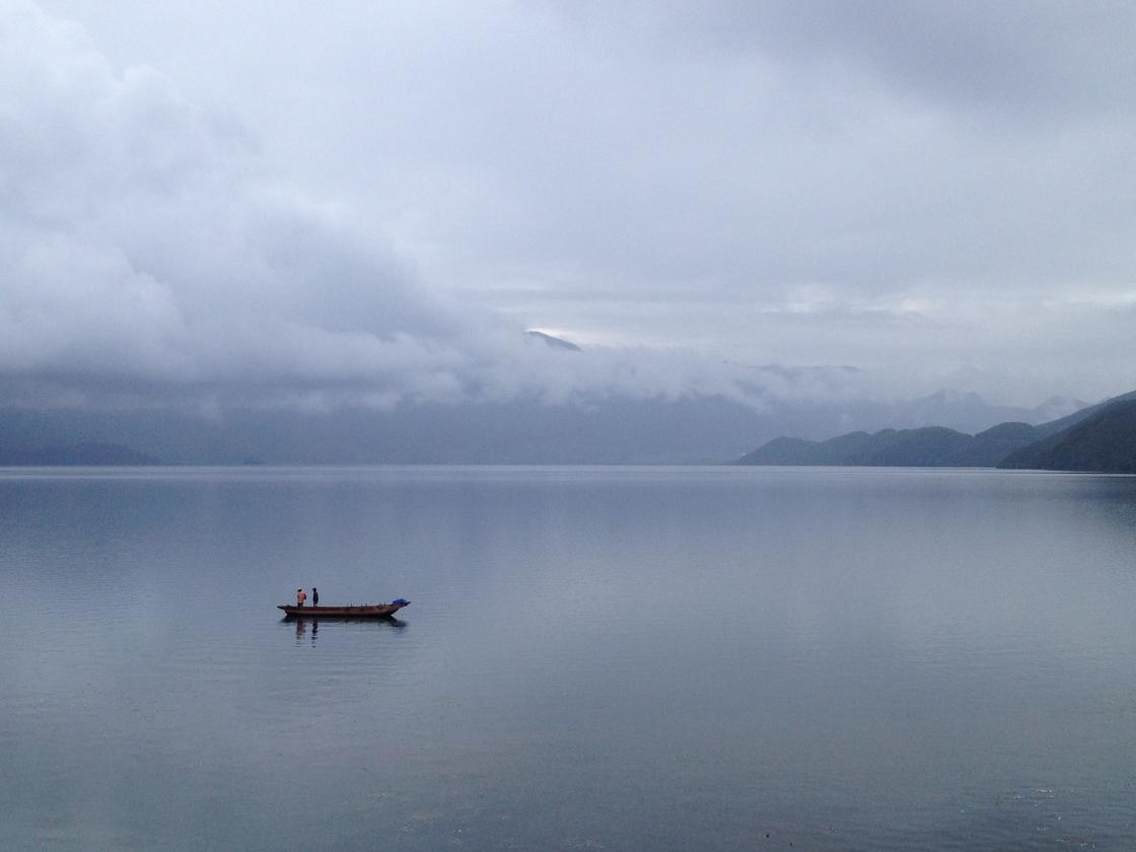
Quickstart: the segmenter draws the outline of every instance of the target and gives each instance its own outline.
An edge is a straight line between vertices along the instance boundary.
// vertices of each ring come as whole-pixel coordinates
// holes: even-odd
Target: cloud
[[[1132,10],[1120,3],[919,4],[754,2],[488,5],[337,0],[322,4],[247,3],[42,0],[84,22],[85,29],[21,1],[0,5],[0,373],[23,384],[80,395],[385,404],[400,400],[724,392],[753,403],[804,390],[771,374],[756,382],[748,364],[848,364],[863,369],[809,386],[809,393],[841,393],[842,382],[888,394],[926,392],[945,376],[982,374],[993,391],[1035,400],[1059,392],[1088,397],[1126,390],[1136,360],[1119,341],[1129,324],[1134,225]],[[525,345],[523,330],[555,327],[586,347],[570,357]]]
[[[0,267],[0,376],[8,402],[72,404],[238,406],[282,405],[329,409],[344,405],[390,406],[400,402],[535,399],[552,403],[597,400],[609,395],[676,398],[692,394],[729,396],[759,407],[776,398],[849,393],[854,381],[846,370],[789,371],[741,365],[672,345],[632,348],[589,345],[584,352],[557,351],[524,336],[524,325],[478,305],[468,296],[432,289],[374,233],[364,233],[341,205],[314,199],[268,167],[254,135],[228,115],[193,102],[159,71],[143,66],[117,71],[80,26],[48,16],[31,3],[7,2],[0,8],[0,78],[9,81],[0,94]]]
[[[409,267],[371,235],[358,234],[332,211],[264,173],[249,135],[224,116],[190,103],[167,78],[147,67],[117,73],[78,26],[53,19],[28,3],[4,3],[0,13],[0,219],[0,371],[9,377],[38,376],[99,384],[241,389],[341,387],[431,398],[450,396],[476,360],[494,356],[504,329],[488,312],[449,303],[426,290]]]
[[[1136,11],[1128,4],[1099,0],[1071,3],[1060,0],[1003,0],[997,3],[969,0],[947,4],[911,3],[900,0],[817,0],[803,7],[791,0],[712,0],[702,3],[629,3],[613,12],[602,4],[569,5],[565,12],[585,22],[613,14],[626,25],[633,23],[669,44],[697,50],[757,55],[797,69],[813,69],[831,87],[834,75],[869,78],[875,85],[914,100],[951,109],[990,111],[1014,119],[1069,123],[1092,113],[1132,113],[1131,87],[1136,61],[1130,46],[1136,34]]]

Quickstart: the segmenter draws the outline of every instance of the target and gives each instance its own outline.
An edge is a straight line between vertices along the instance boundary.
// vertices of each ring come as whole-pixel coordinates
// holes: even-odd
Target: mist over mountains
[[[767,397],[755,406],[722,395],[637,397],[617,394],[582,396],[556,403],[535,397],[496,401],[402,404],[385,409],[344,407],[329,411],[229,407],[207,414],[167,407],[122,409],[72,407],[0,409],[0,464],[19,464],[50,457],[98,463],[108,455],[87,458],[72,448],[87,444],[119,444],[135,453],[173,464],[233,464],[253,460],[269,463],[669,464],[718,463],[740,456],[754,446],[784,433],[825,438],[849,425],[863,430],[946,423],[957,429],[984,427],[1008,417],[1041,423],[1055,407],[1075,406],[1074,402],[1052,401],[1031,410],[989,405],[975,394],[942,393],[907,401],[793,399]]]
[[[188,386],[184,399],[170,394],[178,388],[167,383],[150,390],[136,384],[91,383],[87,394],[77,395],[64,383],[54,398],[50,382],[5,385],[6,398],[25,401],[0,408],[0,464],[237,464],[249,462],[287,464],[716,464],[739,456],[761,442],[786,434],[821,440],[841,431],[938,426],[973,432],[1007,419],[1037,424],[1085,406],[1077,400],[1054,396],[1033,408],[993,405],[976,393],[945,390],[910,399],[872,399],[872,377],[852,367],[729,364],[680,352],[593,349],[545,332],[529,330],[519,345],[528,378],[469,383],[455,390],[450,399],[393,397],[362,406],[359,386],[349,383],[339,388],[283,389],[276,399],[259,391],[243,402],[239,389]],[[201,406],[201,395],[213,402]]]
[[[994,466],[1014,452],[1055,433],[1087,406],[1080,400],[1054,396],[1031,408],[990,404],[980,394],[945,389],[912,399],[873,399],[862,392],[871,385],[862,371],[847,367],[718,364],[680,353],[595,351],[548,333],[530,330],[523,341],[539,383],[504,394],[497,388],[467,386],[456,401],[400,399],[390,404],[364,406],[321,393],[292,399],[292,404],[241,403],[233,397],[207,409],[156,396],[148,405],[113,405],[98,397],[53,405],[10,405],[0,410],[0,465],[47,464],[716,464],[741,456],[741,464],[845,464]],[[708,388],[703,394],[686,389],[699,381]]]

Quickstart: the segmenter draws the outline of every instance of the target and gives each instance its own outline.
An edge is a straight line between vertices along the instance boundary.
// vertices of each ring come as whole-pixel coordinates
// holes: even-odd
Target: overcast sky
[[[855,365],[892,393],[920,393],[942,386],[978,390],[997,402],[1030,403],[1059,392],[1090,400],[1136,387],[1136,4],[1103,2],[567,2],[492,3],[259,0],[0,0],[0,374],[13,385],[61,392],[247,394],[388,400],[643,385],[647,392],[727,389],[752,364]],[[590,361],[523,343],[522,329],[543,328],[607,353]]]

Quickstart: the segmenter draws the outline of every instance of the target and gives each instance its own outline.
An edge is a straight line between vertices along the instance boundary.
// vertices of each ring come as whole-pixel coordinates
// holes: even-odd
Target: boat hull
[[[292,605],[278,605],[278,609],[282,610],[286,618],[338,618],[347,619],[390,618],[406,604],[372,604],[355,606],[308,606],[300,607]]]

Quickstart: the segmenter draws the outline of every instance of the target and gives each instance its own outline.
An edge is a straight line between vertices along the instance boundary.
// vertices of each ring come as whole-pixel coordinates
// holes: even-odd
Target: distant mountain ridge
[[[907,401],[823,395],[823,387],[835,378],[828,368],[774,368],[767,365],[754,368],[754,385],[801,382],[815,392],[801,396],[754,393],[758,406],[720,395],[634,397],[606,391],[549,401],[538,395],[520,395],[509,400],[460,403],[405,403],[389,408],[345,408],[327,412],[292,409],[226,408],[210,416],[178,408],[113,409],[0,407],[0,464],[50,463],[92,463],[90,454],[62,452],[82,444],[116,444],[169,464],[240,464],[249,458],[276,464],[710,464],[740,456],[765,441],[784,434],[816,439],[831,437],[836,428],[846,432],[942,425],[967,434],[984,430],[1003,419],[1038,423],[1037,410],[993,405],[972,394],[947,390]],[[535,351],[546,350],[573,360],[582,354],[535,335],[528,337]]]
[[[241,464],[249,460],[282,464],[712,464],[741,456],[771,438],[771,445],[750,464],[990,465],[1092,413],[1093,407],[1043,424],[1037,417],[1041,410],[1062,412],[1075,403],[1059,398],[1032,409],[992,405],[975,394],[947,390],[916,399],[887,401],[839,396],[780,397],[771,392],[756,406],[720,395],[636,398],[607,392],[550,402],[537,395],[465,404],[405,403],[388,409],[346,408],[329,413],[291,409],[228,408],[211,416],[174,408],[116,409],[0,407],[0,465],[65,464]],[[833,376],[827,367],[777,371],[765,366],[754,368],[755,383],[798,380],[818,393]],[[539,336],[531,336],[533,347],[563,349]],[[850,437],[826,442],[839,424]],[[569,349],[562,353],[569,360],[580,356]]]
[[[1089,416],[1050,436],[1008,454],[997,466],[1008,469],[1042,469],[1049,470],[1136,473],[1136,398],[1132,394],[1094,410]]]
[[[1090,404],[1076,399],[1054,396],[1031,408],[991,404],[977,393],[942,389],[929,395],[909,400],[896,401],[892,405],[894,419],[893,424],[896,429],[943,426],[969,434],[975,434],[995,425],[1008,422],[1024,422],[1033,425],[1043,424],[1085,409]]]
[[[902,430],[886,429],[874,433],[852,432],[822,442],[783,437],[773,439],[735,462],[744,465],[812,465],[965,467],[1136,472],[1136,390],[1039,425],[1007,421],[973,435],[943,427],[928,427]]]
[[[856,432],[819,442],[788,438],[777,438],[738,460],[741,465],[792,465],[993,467],[1011,452],[1034,442],[1044,434],[1042,427],[1012,422],[997,425],[974,436],[944,427],[929,427],[901,430],[887,429],[874,433]]]
[[[100,442],[83,442],[69,445],[54,445],[32,448],[21,447],[17,448],[0,446],[0,465],[17,466],[134,466],[156,465],[160,463],[158,459],[120,444]]]

